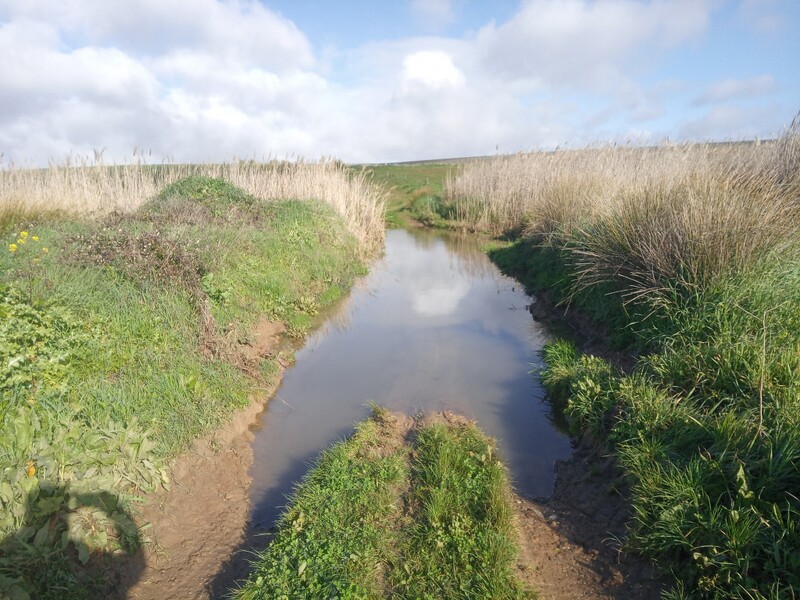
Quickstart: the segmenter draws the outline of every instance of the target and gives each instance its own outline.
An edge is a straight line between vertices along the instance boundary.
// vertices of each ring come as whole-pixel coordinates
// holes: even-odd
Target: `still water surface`
[[[409,414],[424,411],[450,410],[476,420],[483,431],[498,441],[500,455],[508,466],[516,489],[526,496],[546,496],[552,492],[554,461],[569,455],[569,439],[554,426],[539,383],[528,373],[542,364],[538,353],[547,336],[525,308],[531,301],[515,280],[504,277],[480,250],[476,239],[427,231],[389,230],[384,257],[332,313],[324,326],[309,338],[303,349],[296,353],[296,363],[286,371],[281,387],[262,415],[260,429],[255,433],[251,491],[251,532],[269,530],[286,503],[286,497],[321,450],[352,432],[353,424],[369,415],[368,401]]]

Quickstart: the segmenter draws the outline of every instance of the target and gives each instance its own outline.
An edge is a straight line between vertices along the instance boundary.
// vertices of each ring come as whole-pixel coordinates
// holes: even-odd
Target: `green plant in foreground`
[[[800,468],[800,397],[797,384],[800,362],[800,303],[791,294],[796,288],[797,266],[786,263],[735,279],[695,300],[690,307],[671,306],[653,338],[659,351],[640,360],[635,374],[621,377],[595,357],[580,356],[565,342],[549,345],[544,352],[548,365],[542,380],[557,400],[564,398],[566,415],[578,418],[577,426],[607,434],[631,483],[633,516],[630,528],[629,546],[652,558],[674,575],[676,584],[670,598],[788,598],[800,585]]]

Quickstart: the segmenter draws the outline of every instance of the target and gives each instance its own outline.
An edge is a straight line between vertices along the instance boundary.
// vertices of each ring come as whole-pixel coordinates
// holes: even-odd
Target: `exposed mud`
[[[520,556],[518,567],[520,577],[534,589],[538,590],[542,599],[564,600],[579,599],[649,600],[658,598],[663,585],[654,568],[649,562],[621,550],[621,541],[625,538],[629,507],[627,488],[614,459],[589,440],[581,440],[570,459],[558,462],[554,494],[546,500],[515,499],[518,517]]]

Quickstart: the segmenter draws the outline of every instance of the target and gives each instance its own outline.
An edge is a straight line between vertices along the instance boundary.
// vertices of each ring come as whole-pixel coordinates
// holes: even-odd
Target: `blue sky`
[[[143,149],[148,161],[216,161],[237,158],[334,156],[349,162],[373,162],[476,155],[607,142],[656,143],[663,140],[726,140],[778,135],[800,109],[800,3],[796,0],[389,0],[381,1],[153,0],[0,0],[0,149],[5,164],[42,164],[103,150],[106,161],[124,162]]]

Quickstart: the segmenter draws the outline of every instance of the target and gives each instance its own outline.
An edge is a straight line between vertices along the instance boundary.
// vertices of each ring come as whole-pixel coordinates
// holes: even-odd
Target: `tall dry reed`
[[[318,162],[272,162],[239,161],[217,164],[190,164],[102,166],[85,162],[75,165],[53,165],[44,169],[0,168],[0,227],[14,220],[26,219],[49,213],[59,213],[88,216],[101,216],[114,211],[128,213],[155,196],[168,184],[192,175],[221,177],[257,197],[267,200],[281,199],[320,200],[330,204],[344,219],[349,229],[366,252],[376,250],[383,238],[385,193],[370,183],[363,172],[355,172],[338,161],[325,160]]]
[[[725,274],[742,272],[770,254],[795,251],[800,245],[800,123],[796,118],[791,127],[777,140],[759,143],[687,144],[643,148],[608,146],[589,149],[529,153],[498,157],[466,164],[461,172],[446,181],[443,207],[465,227],[497,234],[523,231],[539,243],[567,250],[580,286],[613,280],[628,297],[650,296],[670,288],[707,286]]]

